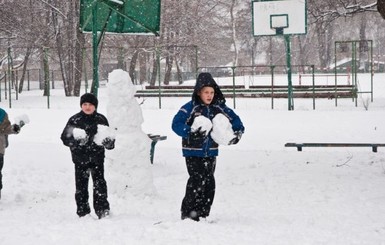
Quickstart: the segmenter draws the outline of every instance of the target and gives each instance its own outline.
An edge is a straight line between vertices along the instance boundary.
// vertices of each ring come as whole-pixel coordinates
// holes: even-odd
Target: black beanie
[[[96,109],[98,105],[98,100],[96,96],[94,94],[90,93],[85,93],[85,94],[81,96],[80,101],[80,106],[84,103],[88,102],[89,103],[93,104],[95,107]]]

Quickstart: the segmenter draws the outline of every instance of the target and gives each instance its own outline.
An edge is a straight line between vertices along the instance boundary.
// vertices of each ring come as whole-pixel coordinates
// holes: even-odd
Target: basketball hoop
[[[270,28],[275,30],[275,34],[278,35],[283,35],[284,33],[284,29],[289,27],[289,21],[288,14],[274,14],[270,15]]]

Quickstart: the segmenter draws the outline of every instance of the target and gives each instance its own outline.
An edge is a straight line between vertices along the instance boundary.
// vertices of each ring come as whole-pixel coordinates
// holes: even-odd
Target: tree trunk
[[[156,82],[157,78],[158,70],[158,65],[157,56],[156,52],[154,52],[153,57],[153,62],[151,76],[150,85],[154,86]]]
[[[166,67],[165,71],[164,82],[163,82],[165,85],[169,85],[169,83],[171,79],[171,74],[173,61],[173,57],[172,55],[168,55],[166,58]]]
[[[27,48],[26,55],[25,53],[23,68],[22,73],[19,84],[19,93],[22,93],[23,89],[24,82],[25,76],[27,70],[28,60],[29,62],[29,57],[31,53],[31,48]]]
[[[141,53],[139,56],[139,81],[141,85],[147,81],[147,64],[148,54],[146,53]]]
[[[74,81],[75,79],[74,90],[74,96],[80,96],[81,83],[82,79],[83,63],[83,50],[85,39],[84,41],[84,36],[80,31],[78,28],[77,33],[77,39],[74,52],[75,52],[75,74]]]
[[[178,82],[179,84],[183,84],[183,78],[182,73],[180,67],[178,63],[177,57],[175,55],[175,61],[177,72],[177,76]]]
[[[132,82],[133,84],[137,84],[135,73],[135,70],[138,57],[139,53],[139,50],[136,49],[134,52],[134,53],[130,62],[129,70],[129,74]]]
[[[377,9],[378,11],[381,15],[384,20],[385,18],[385,0],[378,0],[377,3]]]

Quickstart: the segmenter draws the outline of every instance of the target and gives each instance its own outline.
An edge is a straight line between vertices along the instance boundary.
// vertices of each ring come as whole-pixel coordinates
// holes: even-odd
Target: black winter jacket
[[[105,155],[105,149],[114,149],[114,141],[113,139],[107,144],[103,146],[97,145],[94,141],[94,137],[97,133],[98,125],[102,125],[109,126],[108,121],[105,116],[95,111],[93,114],[89,115],[85,114],[83,110],[71,117],[67,123],[61,135],[61,139],[66,146],[70,147],[73,162],[76,164],[103,164]],[[73,135],[73,130],[76,128],[82,129],[87,133],[87,138],[85,142],[75,139]]]

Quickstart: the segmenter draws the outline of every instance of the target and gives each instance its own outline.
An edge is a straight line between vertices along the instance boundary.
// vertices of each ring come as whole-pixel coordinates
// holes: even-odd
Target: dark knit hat
[[[88,102],[89,103],[93,104],[95,107],[96,109],[98,105],[98,100],[96,96],[94,94],[90,93],[86,93],[82,95],[80,99],[80,106],[84,103]]]

